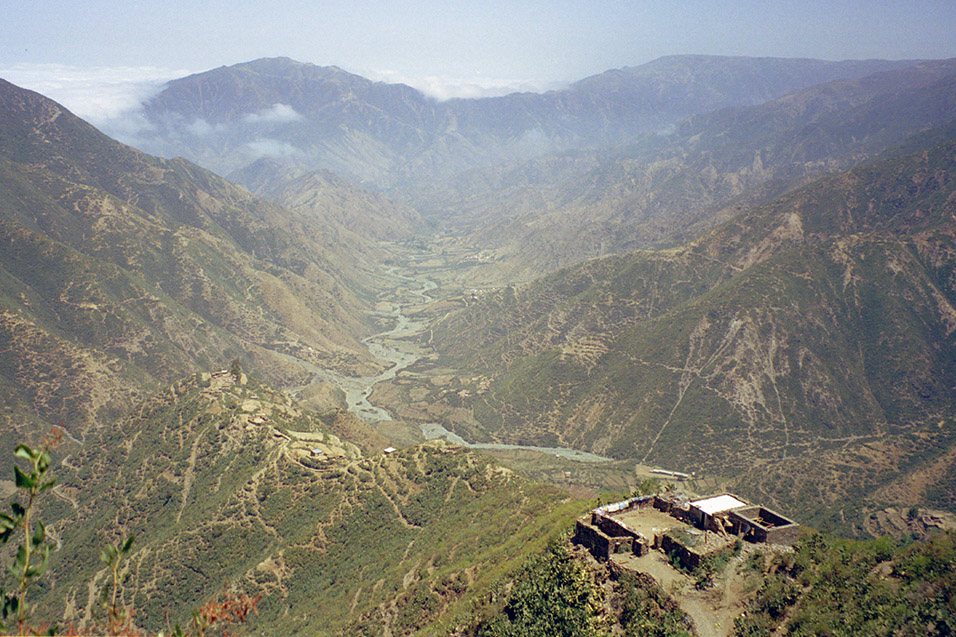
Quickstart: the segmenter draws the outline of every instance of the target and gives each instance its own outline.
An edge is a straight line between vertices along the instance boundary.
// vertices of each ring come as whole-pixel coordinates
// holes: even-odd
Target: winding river
[[[415,297],[413,301],[392,301],[390,311],[376,312],[375,316],[394,322],[394,327],[366,338],[362,342],[376,359],[391,366],[376,376],[351,377],[339,374],[288,354],[279,355],[302,366],[314,375],[312,381],[321,380],[341,389],[345,393],[348,410],[369,422],[392,420],[392,415],[387,410],[370,403],[369,398],[376,383],[395,378],[398,373],[418,361],[423,356],[410,348],[404,349],[393,340],[416,335],[425,329],[425,325],[404,315],[404,309],[409,306],[434,300],[427,294],[436,288],[437,284],[429,279],[407,276],[398,272],[396,267],[390,267],[386,272],[388,276],[396,280],[396,296],[408,296]],[[529,450],[553,455],[582,462],[605,462],[611,459],[582,451],[558,447],[544,447],[491,443],[470,443],[437,423],[428,423],[419,425],[425,439],[443,438],[458,445],[480,450]],[[293,390],[293,395],[304,389],[307,385]]]

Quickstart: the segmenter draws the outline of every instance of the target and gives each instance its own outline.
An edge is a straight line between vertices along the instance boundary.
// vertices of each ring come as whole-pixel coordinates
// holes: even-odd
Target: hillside
[[[729,106],[757,104],[807,86],[839,78],[859,77],[879,71],[910,66],[913,62],[863,61],[830,62],[794,59],[673,56],[636,67],[615,70],[581,80],[564,89],[542,93],[520,93],[494,98],[436,101],[405,85],[374,82],[335,67],[320,67],[284,58],[262,59],[212,70],[176,80],[145,104],[144,115],[151,126],[133,142],[140,148],[163,156],[182,155],[225,176],[263,157],[271,157],[307,173],[324,168],[359,182],[388,187],[424,180],[442,179],[471,168],[525,160],[553,151],[621,144],[646,131],[676,123],[680,118]]]
[[[255,635],[454,635],[716,634],[694,629],[728,619],[740,634],[825,634],[841,622],[861,634],[946,632],[951,622],[956,474],[956,61],[847,62],[679,56],[605,73],[548,93],[438,102],[411,88],[281,58],[256,60],[175,80],[144,106],[148,149],[189,158],[161,159],[114,141],[48,99],[0,80],[0,456],[60,425],[64,440],[53,451],[57,487],[41,493],[34,516],[50,523],[33,544],[51,546],[50,568],[29,591],[38,618],[53,618],[94,633],[104,625],[104,588],[115,580],[119,603],[149,635],[168,630],[206,600],[244,594],[260,600],[247,629]],[[808,524],[852,536],[891,534],[895,539],[860,542],[808,532],[791,548],[754,547],[718,528],[728,549],[723,575],[684,572],[657,554],[668,575],[657,583],[596,562],[565,541],[576,517],[607,502],[678,485],[698,495],[731,491]],[[132,534],[136,542],[113,581],[99,554]],[[7,595],[32,563],[17,552],[20,533],[0,553],[26,566],[0,582]],[[14,479],[0,479],[3,496],[29,489],[22,451]],[[0,520],[0,541],[29,516],[15,503]]]
[[[741,492],[819,522],[846,509],[846,524],[858,524],[863,495],[885,503],[925,502],[953,510],[952,463],[956,458],[954,410],[956,291],[953,267],[956,148],[952,127],[926,139],[951,141],[914,154],[875,163],[814,183],[740,216],[681,248],[590,261],[523,287],[504,289],[437,323],[428,337],[440,356],[430,365],[452,383],[425,385],[427,397],[411,400],[410,390],[424,386],[409,374],[380,393],[400,415],[413,418],[424,403],[467,439],[567,446],[677,469],[736,478]],[[430,372],[423,363],[410,371]]]
[[[45,506],[44,519],[57,520],[52,531],[61,543],[53,556],[39,616],[58,617],[83,625],[99,607],[86,587],[102,585],[105,572],[98,560],[100,548],[135,533],[136,539],[123,582],[122,604],[134,607],[136,622],[149,631],[161,630],[169,620],[184,623],[193,607],[219,594],[226,584],[249,595],[263,594],[249,628],[253,634],[409,634],[427,625],[439,633],[467,619],[471,603],[489,592],[491,585],[564,529],[588,504],[567,499],[555,490],[530,483],[483,458],[439,441],[385,455],[380,448],[365,452],[334,431],[347,431],[354,417],[338,411],[319,416],[243,375],[238,382],[230,374],[195,374],[145,402],[116,427],[90,437],[82,447],[70,443],[55,453],[62,457],[55,504]]]
[[[623,140],[611,148],[550,154],[522,164],[475,169],[452,178],[410,189],[409,200],[425,215],[455,229],[466,244],[478,245],[493,255],[493,263],[473,274],[467,285],[480,286],[506,281],[528,281],[542,274],[586,259],[647,248],[678,245],[737,212],[768,201],[824,175],[841,171],[904,142],[910,136],[951,122],[956,109],[956,63],[951,60],[924,63],[854,79],[833,80],[756,105],[737,106],[695,115],[677,123],[670,132],[646,135],[631,144]]]
[[[858,542],[812,532],[805,534],[792,551],[780,552],[749,547],[711,563],[710,584],[702,589],[689,585],[662,587],[643,575],[629,575],[585,555],[571,554],[562,546],[551,546],[548,552],[534,557],[515,575],[509,596],[493,606],[491,616],[476,625],[475,634],[485,637],[598,634],[652,635],[656,637],[687,637],[691,635],[731,635],[740,636],[783,634],[804,635],[851,634],[948,635],[956,628],[956,618],[950,608],[956,582],[956,535],[952,531],[936,534],[924,542],[895,542],[888,538]],[[715,604],[739,603],[734,614],[709,624],[692,622],[679,609],[692,598],[701,598]]]
[[[0,80],[0,342],[0,387],[4,393],[2,427],[20,434],[61,421],[80,438],[89,427],[107,424],[143,397],[143,391],[189,371],[223,366],[237,356],[268,378],[288,383],[304,373],[274,352],[295,352],[328,366],[349,369],[374,369],[372,360],[357,340],[370,331],[361,314],[369,305],[369,268],[362,262],[360,245],[343,241],[320,219],[290,212],[185,161],[156,159],[113,141],[50,100]]]
[[[328,227],[340,227],[360,238],[352,241],[360,245],[363,240],[381,241],[407,238],[423,226],[424,221],[415,209],[387,199],[384,195],[363,189],[331,172],[322,170],[305,173],[283,165],[273,159],[263,158],[229,175],[229,179],[248,188],[257,195],[311,218]]]
[[[242,634],[448,634],[467,635],[582,634],[588,630],[667,635],[753,634],[782,624],[821,631],[835,621],[860,627],[950,626],[951,618],[939,614],[952,590],[953,531],[935,533],[922,540],[848,541],[807,531],[792,549],[743,543],[702,570],[683,572],[663,567],[681,586],[659,580],[664,572],[638,573],[620,568],[623,562],[597,563],[584,549],[567,545],[569,523],[593,504],[564,497],[555,489],[533,484],[482,457],[438,440],[385,455],[378,449],[363,450],[332,431],[349,431],[355,418],[337,411],[316,415],[245,375],[196,373],[146,401],[114,430],[95,433],[81,446],[68,441],[53,449],[59,486],[42,499],[40,515],[55,546],[49,571],[31,591],[35,619],[52,618],[81,630],[104,622],[99,595],[109,585],[109,572],[97,559],[101,548],[135,534],[132,549],[121,563],[117,605],[149,634],[186,622],[199,601],[251,596],[259,600]],[[748,609],[732,626],[702,626],[704,617],[725,617],[727,609]],[[833,577],[854,583],[832,596]]]

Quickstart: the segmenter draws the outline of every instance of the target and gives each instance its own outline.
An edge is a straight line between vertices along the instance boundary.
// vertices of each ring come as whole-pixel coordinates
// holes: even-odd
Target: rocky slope
[[[951,480],[956,428],[953,418],[956,348],[956,281],[953,277],[956,144],[950,127],[923,138],[928,144],[949,140],[912,155],[885,160],[814,183],[740,216],[679,249],[634,254],[589,262],[523,287],[504,290],[441,321],[429,336],[441,355],[438,365],[458,367],[457,383],[430,387],[426,402],[444,404],[446,416],[465,437],[565,445],[675,468],[739,477],[742,490],[785,510],[802,510],[813,502],[819,520],[838,507],[857,511],[863,493],[882,503],[930,502],[945,508],[953,507]],[[397,396],[417,384],[412,377],[396,380]],[[411,415],[417,402],[396,398],[395,407]]]
[[[156,159],[113,141],[50,100],[0,80],[0,334],[0,385],[3,391],[3,430],[8,431],[61,422],[78,436],[90,426],[108,422],[141,397],[142,390],[194,369],[223,366],[236,356],[271,379],[293,381],[302,373],[274,351],[297,352],[333,367],[368,369],[370,360],[357,340],[370,329],[360,319],[367,304],[368,273],[348,241],[341,241],[319,218],[292,213],[185,161]]]

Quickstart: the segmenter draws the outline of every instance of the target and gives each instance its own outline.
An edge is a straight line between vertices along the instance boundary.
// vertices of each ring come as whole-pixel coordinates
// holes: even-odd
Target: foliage
[[[102,588],[101,595],[101,603],[105,611],[109,635],[130,634],[134,629],[131,610],[119,603],[117,599],[120,591],[121,562],[129,552],[135,538],[135,534],[130,534],[125,540],[118,545],[109,545],[101,552],[100,560],[109,570],[110,579],[107,585]]]
[[[18,532],[22,532],[23,541],[18,545],[14,558],[9,567],[15,581],[14,592],[7,593],[1,589],[2,607],[0,611],[0,630],[14,624],[21,632],[28,617],[27,590],[44,572],[48,565],[50,550],[54,543],[48,536],[43,521],[30,519],[34,513],[38,496],[56,484],[55,479],[47,476],[51,464],[50,449],[58,444],[62,436],[62,430],[58,428],[42,442],[41,448],[35,449],[25,444],[18,444],[14,452],[15,458],[28,462],[27,472],[15,463],[14,468],[15,487],[23,494],[24,501],[11,502],[11,514],[0,513],[0,543],[5,544]]]
[[[656,478],[646,478],[638,484],[633,494],[637,496],[648,495],[659,493],[662,491],[661,481]]]
[[[692,634],[688,626],[687,618],[673,599],[668,597],[658,585],[647,582],[641,582],[634,576],[625,573],[621,582],[626,591],[622,605],[620,622],[628,636],[640,637],[688,637]]]
[[[231,361],[229,369],[230,374],[236,382],[239,382],[242,374],[242,367],[241,362],[239,358],[236,358]]]
[[[205,637],[214,630],[220,630],[223,637],[228,637],[231,625],[243,625],[248,619],[250,615],[256,613],[256,607],[262,596],[261,593],[253,597],[246,594],[238,594],[227,590],[217,599],[207,601],[194,612],[189,630],[183,631],[177,624],[171,632],[171,637]]]
[[[0,513],[0,543],[5,544],[22,530],[24,540],[18,547],[9,569],[15,580],[15,592],[7,593],[0,589],[1,604],[0,631],[7,632],[15,627],[19,634],[56,634],[60,628],[58,622],[34,622],[28,613],[27,593],[31,586],[46,570],[54,541],[47,533],[45,524],[34,517],[39,495],[56,485],[56,480],[49,473],[52,462],[50,451],[62,442],[63,430],[56,427],[37,449],[25,444],[18,444],[14,453],[15,458],[29,463],[26,472],[18,464],[14,465],[15,485],[23,492],[24,502],[11,502],[12,515]],[[122,603],[121,582],[123,574],[123,560],[130,553],[135,536],[131,534],[118,544],[106,546],[100,553],[100,561],[108,570],[109,579],[100,592],[100,602],[106,617],[94,617],[95,623],[91,633],[82,632],[73,626],[66,626],[69,632],[77,634],[99,634],[136,636],[148,634],[133,622],[134,608]],[[227,636],[230,626],[245,623],[261,597],[227,592],[218,600],[206,601],[193,615],[193,621],[186,633],[177,626],[171,632],[179,637],[205,637],[214,626]]]
[[[479,628],[478,635],[482,637],[541,637],[562,636],[573,637],[595,634],[598,605],[598,594],[587,572],[579,561],[574,560],[565,543],[553,542],[544,553],[532,557],[515,578],[515,585],[501,614]]]
[[[789,635],[948,635],[956,632],[956,613],[952,604],[956,598],[956,531],[939,532],[925,542],[898,543],[887,537],[874,540],[849,540],[813,533],[801,539],[793,553],[778,555],[771,561],[746,615],[736,620],[735,629],[737,635],[768,635],[784,622]]]
[[[649,576],[612,572],[604,565],[595,564],[590,558],[572,554],[566,542],[553,541],[544,552],[532,556],[513,576],[513,583],[504,605],[489,618],[479,623],[475,631],[479,637],[523,637],[527,636],[624,634],[629,636],[674,637],[688,637],[692,634],[689,621],[677,604]]]

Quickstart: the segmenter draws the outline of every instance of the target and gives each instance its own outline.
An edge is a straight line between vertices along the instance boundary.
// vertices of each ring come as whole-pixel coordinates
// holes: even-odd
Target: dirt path
[[[742,603],[743,595],[743,578],[736,572],[740,559],[733,560],[719,577],[712,589],[700,591],[695,588],[693,578],[675,569],[661,552],[652,551],[643,557],[636,557],[630,554],[615,554],[611,558],[615,563],[625,568],[650,575],[669,594],[677,601],[680,607],[693,621],[696,630],[700,637],[725,637],[732,634],[735,620],[745,608]]]

